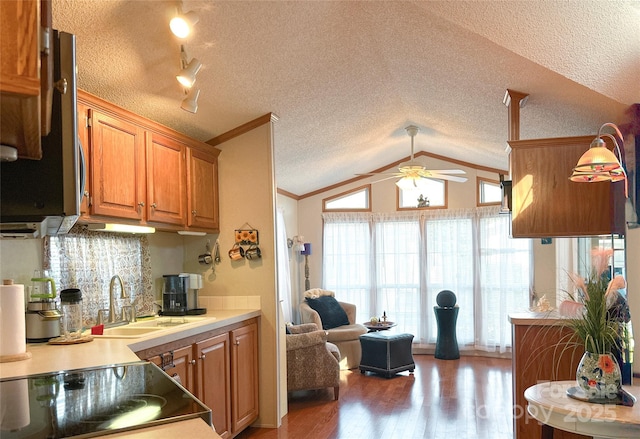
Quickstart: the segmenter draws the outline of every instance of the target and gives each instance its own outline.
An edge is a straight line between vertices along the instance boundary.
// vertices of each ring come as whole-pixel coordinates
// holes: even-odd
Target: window
[[[447,208],[447,182],[443,180],[429,179],[421,179],[422,186],[408,189],[397,188],[397,209],[400,210],[430,208]]]
[[[323,288],[335,291],[337,299],[356,304],[358,322],[363,322],[374,316],[379,317],[385,310],[390,319],[398,324],[398,331],[414,333],[416,342],[427,344],[436,343],[437,329],[433,308],[437,294],[446,289],[455,292],[460,309],[457,324],[457,337],[462,348],[505,352],[511,344],[511,329],[507,318],[510,311],[528,308],[531,283],[531,265],[532,251],[530,239],[509,239],[509,218],[499,214],[498,206],[473,209],[401,212],[388,214],[324,214]]]
[[[477,194],[478,206],[487,205],[497,205],[501,204],[502,200],[502,191],[501,186],[499,181],[491,180],[479,177],[477,177],[477,186],[478,190]]]
[[[364,186],[323,199],[323,211],[371,211],[371,185],[366,185]]]

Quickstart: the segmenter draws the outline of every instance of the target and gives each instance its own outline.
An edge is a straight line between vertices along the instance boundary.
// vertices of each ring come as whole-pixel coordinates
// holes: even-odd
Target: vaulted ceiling
[[[167,24],[181,2],[145,0],[53,0],[53,28],[76,34],[80,88],[193,137],[205,141],[267,113],[274,112],[280,119],[275,125],[275,158],[277,187],[300,196],[407,157],[411,143],[403,128],[411,123],[422,129],[416,138],[416,149],[483,166],[507,169],[507,107],[502,103],[506,88],[530,94],[526,105],[521,111],[521,139],[594,134],[603,122],[624,122],[624,112],[631,104],[640,102],[640,1],[311,1],[184,1],[181,8],[200,15],[193,35],[183,42],[172,35]],[[180,45],[184,45],[189,58],[196,57],[204,64],[195,83],[201,90],[197,114],[187,113],[179,107],[184,94],[174,77],[180,67]]]

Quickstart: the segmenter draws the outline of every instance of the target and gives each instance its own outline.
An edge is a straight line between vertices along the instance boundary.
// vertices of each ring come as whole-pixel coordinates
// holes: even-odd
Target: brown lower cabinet
[[[527,402],[524,396],[524,391],[529,387],[547,381],[575,380],[577,367],[584,351],[573,343],[573,334],[571,329],[564,325],[557,319],[516,319],[510,318],[512,325],[512,366],[514,439],[538,439],[542,437],[542,425],[527,413]],[[590,439],[586,436],[555,429],[553,433],[553,439]]]
[[[223,438],[233,438],[258,418],[258,326],[257,319],[251,319],[246,321],[145,350],[135,353],[142,359],[153,362],[162,368],[168,375],[173,377],[212,410],[213,421],[216,432]]]

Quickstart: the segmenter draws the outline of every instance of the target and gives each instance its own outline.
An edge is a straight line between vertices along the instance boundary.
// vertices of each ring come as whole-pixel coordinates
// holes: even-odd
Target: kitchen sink
[[[163,317],[159,317],[152,320],[144,320],[129,324],[128,327],[151,328],[160,328],[171,327],[191,323],[197,322],[201,321],[205,319],[214,320],[210,317],[196,316],[167,316]]]
[[[139,337],[150,333],[163,330],[165,328],[153,327],[140,327],[122,326],[117,327],[107,328],[106,327],[103,331],[102,337],[119,338]]]
[[[165,316],[131,323],[119,322],[117,326],[105,327],[102,335],[96,335],[97,337],[108,338],[138,338],[150,334],[158,334],[163,331],[178,326],[198,322],[205,319],[210,320],[214,320],[216,318],[200,316]]]

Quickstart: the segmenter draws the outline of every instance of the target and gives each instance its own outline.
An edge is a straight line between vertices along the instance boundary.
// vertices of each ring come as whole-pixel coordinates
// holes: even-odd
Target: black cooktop
[[[91,437],[199,417],[212,426],[211,411],[154,364],[146,362],[133,363],[34,375],[25,377],[0,380],[0,435],[2,439],[25,438],[80,438]]]

